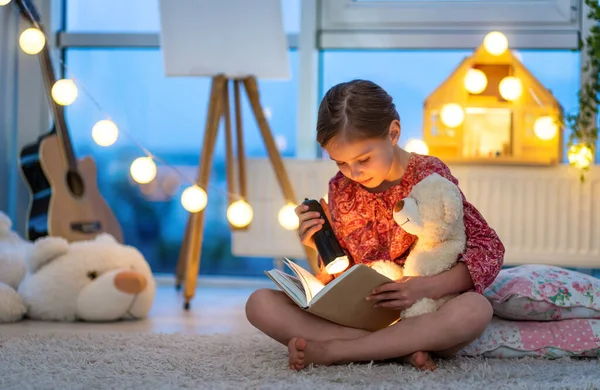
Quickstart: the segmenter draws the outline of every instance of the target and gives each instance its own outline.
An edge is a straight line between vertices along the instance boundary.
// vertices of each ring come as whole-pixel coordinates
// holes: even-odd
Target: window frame
[[[452,49],[476,47],[492,26],[506,34],[513,48],[520,49],[574,49],[578,47],[581,19],[582,0],[524,0],[518,4],[514,1],[507,5],[505,0],[444,1],[440,0],[422,1],[367,1],[345,0],[327,0],[320,2],[320,47],[329,49],[342,48],[365,48]]]

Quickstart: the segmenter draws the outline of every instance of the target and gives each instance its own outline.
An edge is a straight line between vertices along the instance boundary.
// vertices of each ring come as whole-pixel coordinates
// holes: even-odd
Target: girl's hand
[[[303,245],[310,247],[316,250],[316,246],[313,239],[313,235],[319,230],[320,230],[324,223],[324,219],[320,218],[320,213],[313,211],[308,212],[309,208],[307,205],[302,204],[295,208],[295,212],[299,218],[299,223],[298,234]],[[324,199],[320,199],[320,203],[328,219],[331,220],[328,206]]]
[[[429,289],[428,284],[429,279],[426,277],[404,277],[394,282],[384,284],[373,290],[372,295],[366,297],[367,301],[374,302],[373,307],[380,308],[385,308],[395,310],[404,310],[410,307],[419,299],[426,297]]]

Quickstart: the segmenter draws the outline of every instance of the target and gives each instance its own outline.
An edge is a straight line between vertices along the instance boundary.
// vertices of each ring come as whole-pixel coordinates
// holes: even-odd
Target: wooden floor
[[[245,282],[221,280],[200,281],[189,311],[183,310],[183,298],[180,292],[176,291],[170,280],[164,281],[157,280],[159,284],[154,304],[148,318],[143,320],[108,323],[85,323],[81,322],[71,323],[47,322],[26,320],[10,324],[0,324],[0,332],[7,334],[50,331],[69,332],[111,331],[124,332],[173,333],[178,332],[182,333],[205,334],[229,332],[251,329],[251,325],[246,320],[244,308],[248,296],[256,289],[262,287],[274,287],[269,281]]]

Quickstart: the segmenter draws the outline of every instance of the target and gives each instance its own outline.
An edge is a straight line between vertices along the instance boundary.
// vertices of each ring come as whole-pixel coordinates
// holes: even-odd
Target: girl
[[[323,365],[400,358],[420,369],[436,369],[432,357],[450,357],[482,334],[493,315],[491,306],[482,293],[498,274],[503,264],[504,247],[494,230],[488,226],[483,217],[463,196],[465,226],[467,237],[466,249],[452,269],[436,276],[404,278],[378,287],[366,298],[376,306],[398,310],[407,308],[420,298],[427,297],[435,299],[451,294],[461,294],[433,313],[409,318],[376,332],[344,327],[303,311],[282,292],[268,289],[256,290],[246,303],[246,315],[251,324],[279,342],[288,346],[290,369],[299,370],[313,363]],[[435,172],[458,184],[447,166],[436,158],[407,152],[398,146],[401,129],[399,117],[391,97],[379,86],[369,81],[356,80],[335,85],[324,96],[318,112],[317,140],[340,169],[329,182],[328,205],[321,201],[339,241],[352,263],[366,263],[381,259],[393,260],[401,266],[416,238],[402,230],[392,218],[394,203],[408,195],[413,185]],[[298,233],[303,244],[316,248],[312,237],[321,227],[324,221],[301,205],[296,210],[300,223]],[[326,283],[332,279],[319,261],[321,271],[316,275]]]

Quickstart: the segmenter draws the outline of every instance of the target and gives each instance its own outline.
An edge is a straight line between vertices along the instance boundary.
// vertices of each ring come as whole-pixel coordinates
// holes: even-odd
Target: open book
[[[293,272],[295,276],[287,274],[277,269],[273,269],[265,272],[270,279],[300,307],[308,312],[341,325],[373,331],[385,328],[399,319],[400,312],[384,308],[373,308],[373,302],[366,301],[365,298],[370,295],[373,289],[392,280],[366,265],[360,264],[354,265],[337,278],[325,285],[309,272],[285,257],[284,262]]]

